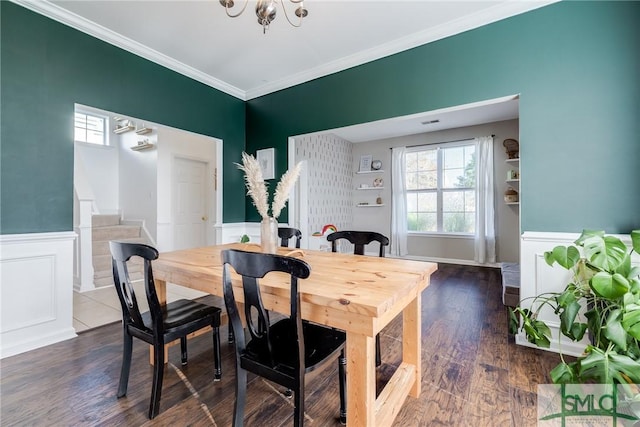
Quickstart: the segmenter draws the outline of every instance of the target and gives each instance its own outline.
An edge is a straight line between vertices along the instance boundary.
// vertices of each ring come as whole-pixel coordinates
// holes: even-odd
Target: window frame
[[[109,116],[104,114],[99,113],[88,109],[75,107],[74,112],[74,124],[73,128],[74,136],[74,143],[83,144],[92,147],[110,147],[111,145],[109,130]],[[77,113],[89,117],[93,117],[98,118],[103,120],[102,134],[103,136],[102,143],[97,143],[86,141],[76,139],[75,137],[76,121],[75,123]]]
[[[434,190],[413,190],[405,189],[406,195],[435,192],[437,208],[436,215],[436,224],[439,231],[420,231],[406,229],[409,235],[419,236],[442,237],[461,238],[465,239],[474,237],[475,232],[457,232],[443,231],[443,193],[449,191],[477,191],[477,179],[474,187],[459,187],[443,188],[444,178],[443,157],[444,149],[450,148],[470,146],[475,146],[474,138],[469,138],[451,142],[425,144],[413,146],[406,149],[407,154],[412,153],[432,150],[436,150],[436,159],[437,185]],[[405,162],[405,180],[407,175],[406,166]],[[410,214],[407,208],[407,217]],[[477,200],[475,205],[477,210]]]

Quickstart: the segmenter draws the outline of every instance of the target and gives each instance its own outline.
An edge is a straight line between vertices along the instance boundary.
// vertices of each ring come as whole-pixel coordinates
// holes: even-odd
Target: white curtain
[[[493,164],[493,136],[474,138],[475,143],[477,160],[476,165],[476,221],[475,244],[475,261],[479,263],[495,263],[495,240],[494,187]]]
[[[392,204],[391,227],[391,240],[390,253],[394,256],[403,256],[407,254],[407,216],[405,174],[405,167],[406,147],[396,147],[392,149],[392,166],[391,170],[392,176]]]

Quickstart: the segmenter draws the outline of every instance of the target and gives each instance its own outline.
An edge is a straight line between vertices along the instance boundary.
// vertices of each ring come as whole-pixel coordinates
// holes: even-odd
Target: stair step
[[[118,225],[114,226],[94,227],[92,229],[92,241],[98,241],[124,239],[140,237],[140,226],[124,225]]]
[[[94,240],[92,247],[92,253],[94,256],[101,255],[110,255],[109,240],[97,240],[99,241]],[[140,243],[144,243],[149,244],[144,237],[136,237],[134,238],[124,238],[110,239],[112,240],[116,240],[120,242]]]
[[[92,216],[92,227],[99,227],[116,225],[120,225],[120,216],[117,214],[106,215],[104,214],[97,214]]]

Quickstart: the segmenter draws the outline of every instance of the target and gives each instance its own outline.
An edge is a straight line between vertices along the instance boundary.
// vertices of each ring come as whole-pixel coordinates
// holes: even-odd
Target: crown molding
[[[178,61],[144,45],[121,35],[98,24],[66,10],[46,0],[10,0],[28,9],[64,24],[193,79],[244,101],[252,99],[360,65],[426,44],[545,6],[560,1],[558,0],[522,1],[505,1],[490,8],[462,18],[444,23],[434,28],[413,34],[352,55],[319,66],[255,88],[244,91],[212,76]]]
[[[10,0],[14,3],[92,36],[179,73],[244,101],[246,97],[245,92],[237,88],[159,52],[133,40],[123,36],[96,23],[64,9],[46,0]]]
[[[436,27],[409,35],[358,53],[327,63],[315,68],[295,74],[290,76],[247,91],[246,98],[248,100],[303,83],[407,50],[486,25],[554,3],[561,0],[543,0],[539,1],[506,1],[492,7],[462,18],[444,23]]]

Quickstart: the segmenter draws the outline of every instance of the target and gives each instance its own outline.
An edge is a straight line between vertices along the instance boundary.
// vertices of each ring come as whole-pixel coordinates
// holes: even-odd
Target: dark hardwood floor
[[[117,323],[81,333],[77,338],[1,360],[0,425],[7,426],[230,426],[234,400],[234,363],[232,347],[223,340],[223,380],[214,384],[211,339],[209,334],[189,340],[189,365],[180,366],[179,346],[172,347],[165,375],[159,416],[152,421],[147,420],[152,370],[148,363],[148,346],[134,339],[134,352],[127,397],[116,399],[121,359],[121,325]],[[548,373],[560,360],[556,354],[515,345],[507,330],[507,311],[501,302],[501,283],[498,269],[441,264],[432,278],[432,285],[423,293],[422,314],[422,393],[419,399],[407,398],[394,426],[534,426],[536,422],[536,384],[550,382]],[[249,383],[245,422],[247,426],[272,427],[292,425],[292,402],[278,392],[279,388],[255,376]],[[339,426],[337,364],[306,384],[306,411],[308,424],[315,426]],[[385,384],[401,359],[401,321],[399,317],[382,332],[383,365],[378,370],[378,385]],[[221,332],[226,337],[226,326]]]

